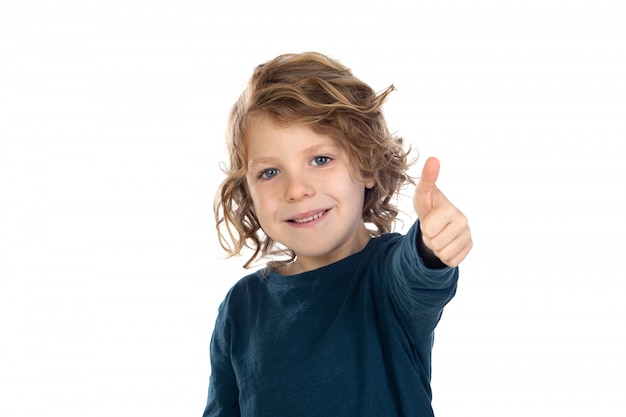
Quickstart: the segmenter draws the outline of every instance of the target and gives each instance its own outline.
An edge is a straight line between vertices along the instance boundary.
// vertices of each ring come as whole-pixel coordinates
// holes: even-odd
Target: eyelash
[[[315,166],[320,166],[328,164],[332,159],[333,158],[324,155],[320,155],[313,158],[311,162],[313,163],[314,162],[317,160],[322,159],[324,160],[324,163],[319,164],[315,164]]]
[[[271,168],[263,170],[258,174],[258,178],[260,179],[267,180],[272,178],[278,174],[279,170],[275,168]],[[267,177],[266,173],[274,171],[275,172],[273,176]]]
[[[260,179],[267,180],[271,179],[277,175],[281,171],[276,168],[268,168],[259,172],[257,177]],[[332,159],[331,157],[323,155],[313,157],[310,163],[314,166],[323,166],[329,163]],[[268,177],[268,173],[271,175]]]

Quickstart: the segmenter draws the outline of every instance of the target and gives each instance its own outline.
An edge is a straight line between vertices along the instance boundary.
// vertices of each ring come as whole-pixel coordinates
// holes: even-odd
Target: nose
[[[285,194],[287,202],[295,202],[310,197],[314,195],[314,188],[309,180],[308,180],[305,175],[298,174],[300,175],[293,175],[289,176],[286,186],[286,190]]]

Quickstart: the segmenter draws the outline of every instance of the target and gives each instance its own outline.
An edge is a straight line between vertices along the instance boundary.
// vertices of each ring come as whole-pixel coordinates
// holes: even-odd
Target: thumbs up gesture
[[[436,184],[440,168],[439,160],[431,157],[426,161],[419,181],[416,188],[414,198],[414,207],[420,221],[421,232],[423,241],[426,247],[445,264],[451,267],[457,266],[467,255],[472,247],[472,239],[467,219],[464,214],[445,197]]]

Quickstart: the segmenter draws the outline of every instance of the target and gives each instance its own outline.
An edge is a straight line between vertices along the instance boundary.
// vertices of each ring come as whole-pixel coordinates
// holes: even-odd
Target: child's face
[[[248,161],[246,180],[256,215],[264,232],[274,240],[296,252],[297,260],[291,273],[319,268],[346,257],[361,250],[370,238],[363,222],[362,215],[365,188],[374,186],[372,181],[355,178],[351,173],[359,171],[350,169],[347,153],[330,137],[318,134],[306,126],[279,127],[266,117],[255,117],[251,122],[246,143],[247,147]]]

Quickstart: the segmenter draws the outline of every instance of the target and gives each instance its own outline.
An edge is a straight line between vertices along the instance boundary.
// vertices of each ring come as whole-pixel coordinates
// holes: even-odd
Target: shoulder
[[[219,307],[218,311],[220,316],[229,316],[236,312],[244,306],[249,305],[250,300],[254,298],[254,294],[258,295],[261,289],[264,286],[263,279],[264,281],[262,269],[244,276],[237,281],[228,291],[224,297]]]
[[[261,286],[266,285],[267,273],[265,268],[263,268],[248,274],[239,279],[230,289],[227,293],[225,301],[230,298],[235,297],[239,297],[244,296],[254,290]]]
[[[416,240],[419,228],[419,223],[415,221],[405,234],[396,233],[394,232],[386,233],[376,238],[372,239],[371,245],[373,253],[377,255],[370,254],[369,256],[374,256],[379,255],[385,260],[390,261],[392,257],[401,254],[405,256],[418,258]]]
[[[428,282],[434,279],[437,284],[447,280],[441,277],[453,276],[458,273],[456,268],[433,266],[426,263],[420,254],[417,243],[420,238],[419,229],[419,221],[416,221],[405,234],[390,233],[375,239],[380,241],[374,249],[378,266],[379,273],[387,277],[392,276],[408,278],[415,281]]]

